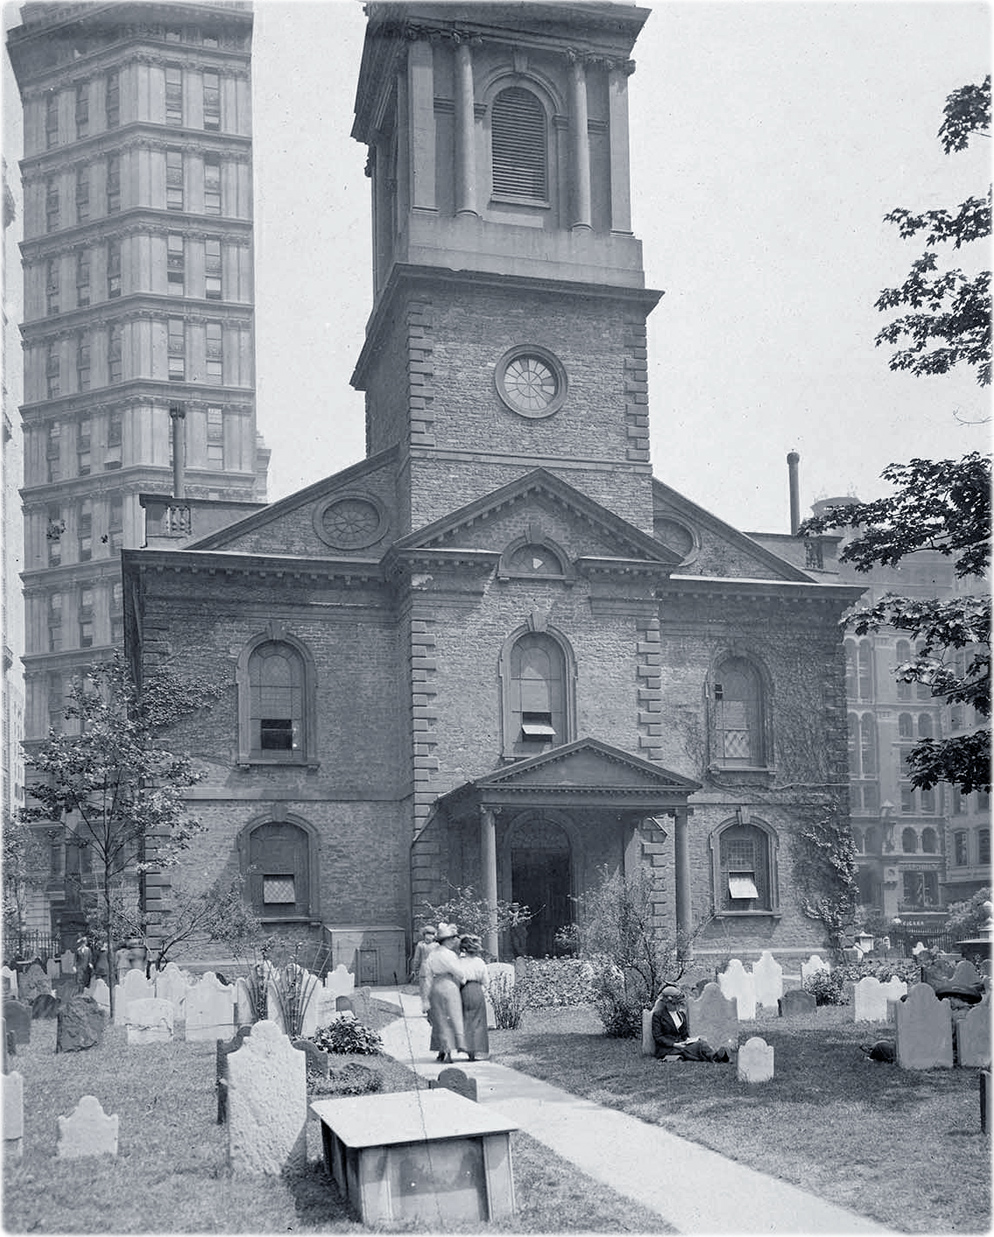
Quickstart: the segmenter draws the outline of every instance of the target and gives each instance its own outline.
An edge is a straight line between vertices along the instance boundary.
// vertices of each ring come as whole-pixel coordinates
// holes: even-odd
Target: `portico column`
[[[498,894],[495,813],[492,808],[480,807],[480,843],[482,882],[484,899],[488,904],[490,915],[490,922],[484,942],[484,951],[496,960],[498,953],[497,909]]]
[[[577,229],[590,229],[592,225],[590,157],[589,150],[587,94],[585,67],[580,57],[572,56],[570,64],[572,171],[573,209],[572,228]]]
[[[678,955],[682,960],[690,958],[692,950],[689,938],[692,928],[691,885],[691,875],[689,849],[688,810],[685,806],[674,810],[675,826],[674,845],[675,863],[676,925],[678,937]]]
[[[469,39],[463,37],[456,42],[455,53],[456,87],[455,92],[456,156],[456,215],[477,215],[475,128],[475,104],[472,59]]]

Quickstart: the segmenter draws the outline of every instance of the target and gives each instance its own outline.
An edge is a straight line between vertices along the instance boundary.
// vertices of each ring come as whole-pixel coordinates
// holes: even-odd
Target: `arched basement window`
[[[522,87],[508,87],[496,95],[491,106],[491,139],[494,194],[545,200],[548,194],[548,166],[546,115],[543,105],[536,95]]]

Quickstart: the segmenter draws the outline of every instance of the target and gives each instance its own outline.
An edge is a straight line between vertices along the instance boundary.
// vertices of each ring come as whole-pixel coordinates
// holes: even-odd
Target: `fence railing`
[[[59,938],[50,933],[39,930],[23,930],[4,937],[2,951],[5,962],[16,960],[40,958],[47,959],[58,957],[62,951]]]

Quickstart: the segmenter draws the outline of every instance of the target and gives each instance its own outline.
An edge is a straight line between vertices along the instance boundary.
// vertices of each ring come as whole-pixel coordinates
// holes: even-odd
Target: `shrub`
[[[804,990],[815,996],[817,1006],[847,1004],[847,998],[843,987],[845,979],[842,967],[830,972],[820,970],[809,976],[804,982]]]
[[[475,933],[485,940],[492,923],[500,935],[525,925],[532,917],[529,908],[518,903],[499,900],[493,910],[485,899],[478,896],[473,886],[452,887],[452,895],[443,903],[433,904],[425,898],[418,909],[418,916],[428,922],[437,924],[443,921],[456,924],[461,933]]]
[[[518,976],[518,982],[527,992],[527,1003],[533,1007],[572,1007],[594,1003],[595,994],[592,985],[594,969],[589,961],[571,958],[525,959],[522,975]]]
[[[528,1003],[528,987],[519,980],[512,980],[508,974],[500,974],[492,979],[488,987],[488,993],[494,1012],[496,1027],[502,1030],[513,1030],[519,1027],[523,1013]]]
[[[383,1048],[382,1041],[377,1032],[361,1023],[352,1011],[341,1011],[328,1026],[318,1029],[309,1039],[325,1052],[370,1055],[380,1054]]]
[[[383,1089],[383,1079],[379,1072],[358,1063],[349,1062],[341,1070],[332,1070],[328,1076],[309,1069],[307,1083],[309,1093],[314,1096],[353,1096],[377,1093]]]

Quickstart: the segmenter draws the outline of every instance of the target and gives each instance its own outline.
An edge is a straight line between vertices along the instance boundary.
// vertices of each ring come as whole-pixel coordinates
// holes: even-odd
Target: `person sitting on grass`
[[[675,1056],[682,1060],[728,1063],[731,1057],[724,1046],[716,1051],[704,1039],[688,1037],[688,1020],[684,993],[674,985],[666,985],[662,990],[652,1010],[652,1033],[655,1046],[654,1055],[658,1058]]]

